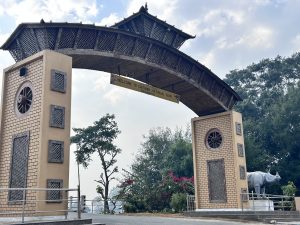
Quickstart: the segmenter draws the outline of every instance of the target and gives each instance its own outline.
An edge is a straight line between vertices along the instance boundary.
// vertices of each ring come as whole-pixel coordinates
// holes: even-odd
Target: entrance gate
[[[195,60],[178,50],[186,40],[194,37],[183,32],[149,14],[147,7],[141,7],[140,11],[111,27],[100,27],[91,25],[68,23],[46,23],[42,20],[38,23],[21,23],[1,48],[9,51],[17,63],[4,71],[1,117],[0,176],[0,187],[19,187],[64,188],[68,187],[71,83],[72,68],[80,68],[98,70],[126,76],[153,86],[180,95],[180,101],[201,117],[192,119],[196,206],[198,210],[222,208],[241,209],[241,192],[247,192],[246,169],[244,152],[241,114],[231,111],[235,103],[241,99],[232,89],[211,71]],[[51,208],[63,209],[67,205],[61,204],[60,195],[56,194],[34,194],[25,198],[34,200],[49,199],[49,203],[37,203],[32,205],[33,209],[41,211]],[[16,207],[13,201],[24,197],[16,193],[0,193],[0,201],[5,203],[5,208]]]

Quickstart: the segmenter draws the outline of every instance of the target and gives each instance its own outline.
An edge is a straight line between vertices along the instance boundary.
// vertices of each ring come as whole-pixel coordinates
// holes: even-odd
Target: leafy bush
[[[133,213],[137,212],[137,210],[135,206],[129,203],[126,203],[124,206],[124,211],[127,213]]]
[[[282,190],[284,195],[289,196],[294,196],[297,190],[296,186],[295,185],[292,181],[288,181],[288,184],[284,186],[281,187]]]
[[[171,204],[170,202],[171,207],[176,211],[174,212],[181,212],[185,210],[186,208],[186,194],[182,193],[174,193],[171,198]]]
[[[288,181],[288,184],[283,186],[281,186],[281,188],[283,192],[283,194],[287,196],[291,196],[292,197],[286,197],[285,200],[284,206],[287,207],[288,210],[290,210],[294,211],[296,208],[294,198],[292,196],[295,196],[297,189],[295,185],[292,181]]]

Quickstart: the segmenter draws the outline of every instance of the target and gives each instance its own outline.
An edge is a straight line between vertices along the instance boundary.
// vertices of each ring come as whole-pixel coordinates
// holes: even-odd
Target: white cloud
[[[112,13],[107,17],[102,18],[102,20],[98,23],[96,23],[96,25],[103,26],[107,25],[108,26],[114,25],[117,22],[121,21],[123,19],[119,17],[118,16],[116,13]]]
[[[243,11],[234,10],[222,9],[214,9],[210,11],[204,16],[204,22],[210,23],[208,22],[224,21],[237,24],[241,24],[244,20],[244,15]]]
[[[166,20],[164,19],[170,18],[174,16],[174,12],[177,7],[178,7],[179,1],[177,0],[171,0],[173,1],[165,0],[158,0],[160,1],[154,0],[150,0],[146,1],[142,0],[131,0],[128,5],[127,8],[127,15],[131,15],[133,13],[137,13],[140,8],[140,7],[145,5],[145,2],[147,2],[149,10],[149,14],[150,13],[157,16],[161,19]]]
[[[199,30],[200,20],[198,19],[191,19],[193,20],[189,20],[184,23],[182,27],[184,27],[184,32],[188,33],[192,35],[195,35],[199,33],[200,32]]]
[[[94,89],[96,91],[105,91],[108,87],[110,83],[110,75],[106,73],[102,72],[101,73],[99,77],[95,82]]]
[[[200,60],[202,64],[209,68],[212,68],[215,64],[216,62],[215,57],[215,53],[212,51],[209,52],[202,57],[201,56],[201,60]]]
[[[111,105],[115,105],[121,101],[122,99],[123,98],[128,96],[130,91],[124,88],[118,87],[113,87],[113,88],[109,90],[106,94],[104,94],[103,98],[109,101]]]
[[[258,5],[266,5],[272,2],[271,0],[254,0],[254,3]]]
[[[205,37],[210,38],[219,36],[223,33],[231,28],[229,27],[238,26],[244,23],[245,19],[245,12],[242,10],[215,9],[214,9],[208,12],[202,16],[200,15],[191,19],[181,22],[181,27],[183,27],[184,31],[191,34],[196,34],[198,38],[202,36]]]
[[[292,43],[295,47],[295,49],[293,50],[300,51],[300,34],[297,35],[297,36],[292,39]]]
[[[228,34],[229,37],[224,37],[226,36],[221,37],[215,41],[215,43],[218,49],[230,49],[238,47],[243,48],[241,47],[254,48],[258,48],[262,49],[271,48],[273,45],[274,32],[269,28],[267,27],[258,27],[253,29],[249,32],[246,31],[244,32],[248,34],[245,34],[240,37],[236,37],[236,35],[232,35]]]
[[[11,34],[1,34],[0,32],[0,45],[1,45],[7,40],[10,35]]]
[[[9,52],[5,51],[0,51],[0,100],[1,98],[2,92],[2,88],[3,70],[8,67],[12,65],[14,62],[13,58],[10,56]],[[0,39],[1,43],[3,43],[2,41],[5,36],[9,36],[7,35],[0,35]],[[6,41],[6,38],[5,39]]]
[[[254,3],[259,6],[265,6],[270,4],[274,4],[276,8],[277,7],[279,6],[279,5],[284,3],[288,1],[286,0],[254,0]]]
[[[66,0],[62,1],[58,0],[46,0],[42,1],[38,0],[24,0],[20,2],[15,0],[5,3],[5,9],[4,13],[10,16],[15,18],[17,24],[24,22],[37,22],[43,18],[46,22],[51,20],[60,22],[64,20],[68,20],[70,22],[77,22],[81,21],[85,23],[89,22],[91,17],[95,17],[97,14],[101,6],[97,6],[96,0],[81,0],[75,2],[71,0]]]
[[[0,16],[3,15],[4,11],[4,9],[2,5],[0,5]]]
[[[252,48],[271,48],[273,45],[273,41],[274,33],[271,28],[265,27],[257,27],[252,30],[250,34],[243,37],[236,43],[240,44],[244,44],[247,45]]]

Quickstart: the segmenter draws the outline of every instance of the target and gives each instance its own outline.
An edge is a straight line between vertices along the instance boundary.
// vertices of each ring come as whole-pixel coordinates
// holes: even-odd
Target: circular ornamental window
[[[215,149],[219,148],[221,146],[223,139],[221,132],[217,129],[213,129],[211,130],[207,133],[206,140],[206,144],[208,148]]]
[[[18,117],[27,115],[27,114],[31,108],[33,99],[33,93],[32,86],[31,82],[24,82],[20,87],[17,92],[15,102],[15,111]]]

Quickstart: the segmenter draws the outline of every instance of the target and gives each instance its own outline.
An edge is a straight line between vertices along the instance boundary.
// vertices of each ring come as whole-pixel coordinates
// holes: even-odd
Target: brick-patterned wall
[[[39,159],[40,136],[42,89],[43,61],[41,57],[37,60],[26,64],[26,68],[28,69],[28,75],[24,77],[19,76],[19,68],[13,68],[5,73],[4,82],[3,98],[2,111],[1,141],[0,150],[0,188],[9,188],[9,180],[12,146],[12,141],[13,135],[20,133],[30,131],[28,161],[27,184],[28,188],[37,186]],[[23,118],[17,118],[15,111],[15,102],[16,94],[19,88],[26,80],[32,82],[33,92],[33,100],[32,107],[28,115]],[[8,201],[8,192],[0,192],[0,211],[13,210],[21,210],[21,205],[7,205]],[[36,193],[32,191],[29,191],[26,196],[27,201],[26,206],[26,210],[35,210],[35,203],[30,200],[36,200]]]
[[[195,181],[196,208],[201,209],[239,208],[241,208],[240,192],[242,188],[247,188],[247,180],[240,180],[239,171],[239,166],[241,165],[246,167],[245,162],[245,157],[238,157],[237,146],[236,148],[237,142],[244,144],[243,137],[236,137],[234,123],[237,119],[239,114],[235,112],[227,112],[218,114],[196,118],[192,119],[193,139],[194,169]],[[224,159],[226,187],[226,202],[218,202],[218,203],[210,201],[209,194],[209,184],[207,166],[207,162],[211,160],[220,160]],[[206,145],[206,136],[209,131],[214,128],[218,129],[222,133],[223,141],[221,147],[214,149],[208,149]]]

